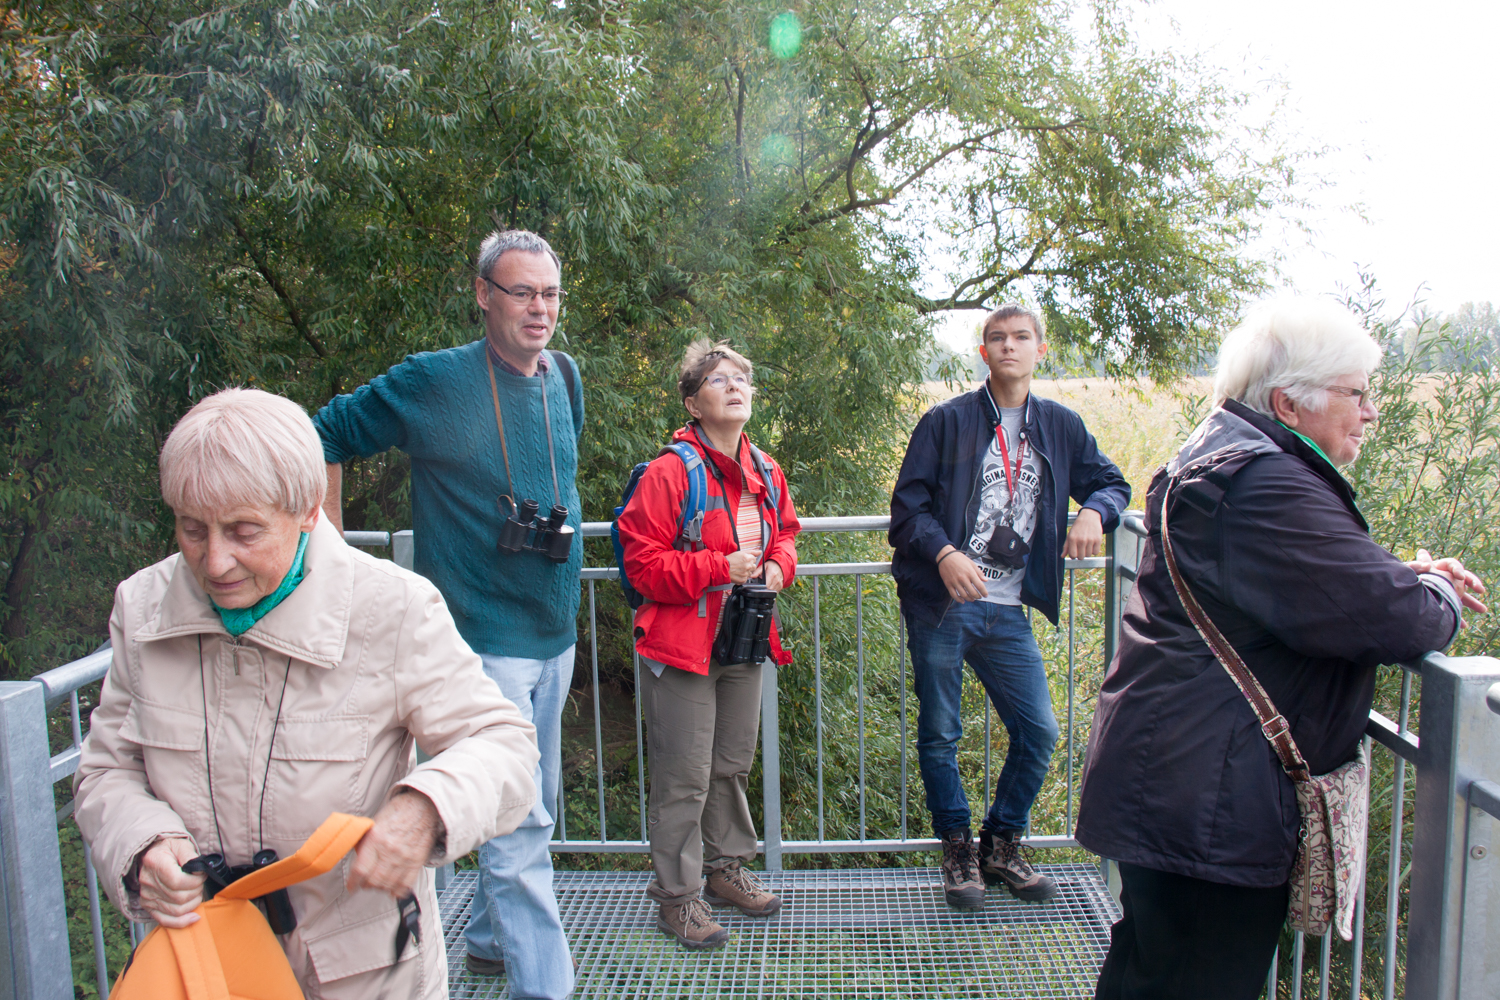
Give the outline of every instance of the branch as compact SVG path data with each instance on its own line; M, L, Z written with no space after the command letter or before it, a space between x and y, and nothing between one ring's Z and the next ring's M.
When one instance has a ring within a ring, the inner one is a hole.
M919 180L949 156L958 151L976 146L1002 133L1004 129L994 129L989 132L968 138L950 145L939 151L893 188L889 188L882 196L860 199L856 196L852 176L855 154L851 153L846 175L849 198L845 204L805 218L796 226L785 231L789 234L805 231L818 225L870 208L889 204L908 187ZM909 118L871 135L870 149L894 130L904 125ZM811 206L804 204L804 210Z
M319 358L328 359L329 354L308 326L295 302L270 265L268 258L256 248L238 216L229 212L227 216L245 246L258 271L284 305L292 325L310 346Z

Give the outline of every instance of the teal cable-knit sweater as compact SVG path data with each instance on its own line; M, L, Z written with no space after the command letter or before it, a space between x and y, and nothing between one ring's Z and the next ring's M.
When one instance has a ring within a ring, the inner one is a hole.
M538 501L543 517L555 501L543 412L542 388L544 380L556 454L558 486L575 532L582 522L576 482L578 442L583 425L582 387L575 385L577 404L571 404L561 365L552 364L543 378L516 376L494 367L515 485L507 484L485 358L484 339L461 347L413 355L354 392L336 397L313 417L329 463L340 463L354 456L367 457L395 447L411 456L415 570L433 582L443 595L464 638L477 653L540 659L554 657L575 643L583 540L576 535L569 562L557 565L538 553L504 554L496 548L503 519L511 512L496 500L502 494Z

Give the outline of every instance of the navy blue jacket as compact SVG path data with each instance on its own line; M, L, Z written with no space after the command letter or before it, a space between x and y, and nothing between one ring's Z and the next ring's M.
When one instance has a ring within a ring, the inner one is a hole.
M1355 756L1372 706L1378 664L1408 661L1449 642L1458 626L1458 600L1443 578L1415 572L1371 539L1349 485L1330 464L1279 423L1230 400L1202 424L1149 488L1146 523L1150 533L1121 625L1121 646L1102 683L1085 764L1076 837L1084 847L1107 858L1223 884L1268 888L1286 883L1297 847L1299 814L1294 785L1282 769L1251 707L1194 627L1176 594L1162 556L1161 503L1170 476L1178 477L1170 510L1174 553L1193 594L1266 690L1314 774L1328 773Z
M980 465L1001 419L986 384L932 407L919 422L911 438L892 497L889 542L894 547L893 571L903 612L937 627L952 602L935 564L939 552L949 544L961 549L973 530L969 503ZM1104 532L1113 531L1129 503L1131 488L1116 465L1101 453L1079 414L1054 401L1030 395L1024 425L1026 437L1042 464L1040 507L1022 584L1021 601L1043 612L1056 626L1063 565L1061 554L1067 531L1068 496L1100 514Z

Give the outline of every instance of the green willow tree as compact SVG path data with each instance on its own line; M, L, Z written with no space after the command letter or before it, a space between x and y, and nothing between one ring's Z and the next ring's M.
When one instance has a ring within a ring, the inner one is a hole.
M1028 282L1050 313L1058 346L1121 371L1168 372L1199 351L1203 336L1261 276L1239 251L1263 214L1291 200L1285 165L1246 157L1235 120L1242 105L1191 64L1134 49L1117 6L1101 1L1085 38L1069 6L1032 0L987 4L958 0L800 3L769 32L782 6L670 1L446 4L58 0L17 6L4 26L0 132L0 340L7 360L0 387L6 467L0 492L0 655L11 674L31 673L98 643L114 581L171 548L169 517L155 497L155 455L165 430L198 397L230 383L263 386L314 408L415 351L444 348L477 336L470 261L479 237L498 224L540 230L560 249L569 296L559 344L581 360L589 408L582 480L586 519L605 518L629 466L652 453L682 418L670 376L684 344L698 336L731 339L758 363L756 436L786 467L804 511L880 511L932 348L929 315L946 308L986 309ZM406 525L405 464L386 455L345 471L349 527Z

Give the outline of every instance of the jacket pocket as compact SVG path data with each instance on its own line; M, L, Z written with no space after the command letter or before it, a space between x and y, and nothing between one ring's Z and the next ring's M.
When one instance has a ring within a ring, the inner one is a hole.
M368 752L368 719L363 716L333 717L301 719L282 719L278 725L271 757L283 761L312 761L353 762L365 759Z
M200 752L204 746L205 722L202 713L148 701L138 697L132 700L120 729L120 737L143 746L165 750Z

